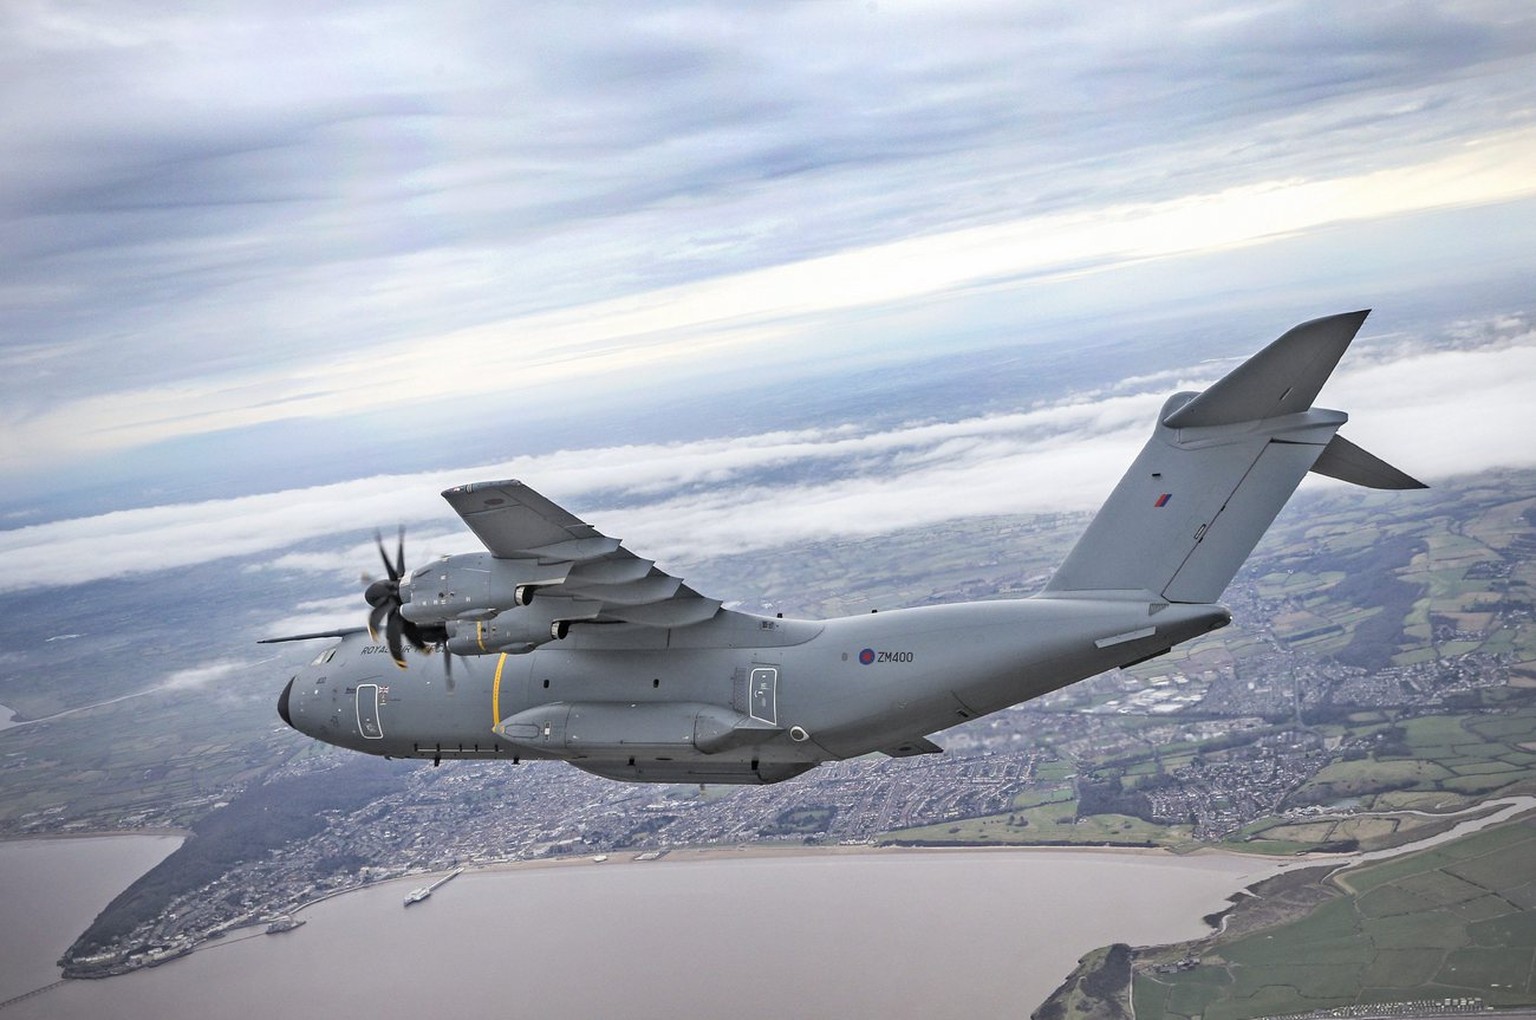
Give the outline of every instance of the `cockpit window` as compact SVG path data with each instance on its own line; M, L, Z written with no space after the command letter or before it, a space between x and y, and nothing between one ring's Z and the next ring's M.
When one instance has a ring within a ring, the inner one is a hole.
M312 664L317 666L329 663L333 658L337 651L337 647L330 647L321 652L313 661Z

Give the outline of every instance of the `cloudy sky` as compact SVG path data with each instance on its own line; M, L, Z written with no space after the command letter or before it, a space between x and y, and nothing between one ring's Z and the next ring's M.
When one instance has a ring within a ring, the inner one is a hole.
M962 489L966 513L1089 507L1113 483L1167 391L1204 381L1300 319L1374 304L1358 361L1326 394L1358 417L1349 434L1423 475L1531 462L1536 351L1536 11L1527 3L1176 2L1144 4L809 2L750 5L571 3L430 7L415 3L132 4L19 0L0 9L0 379L0 525L5 590L266 552L297 568L338 570L375 525L404 520L455 541L436 491L474 476L516 475L577 509L615 507L608 521L650 556L768 545L830 530L871 532L953 514ZM719 415L756 387L810 395L846 377L924 372L939 359L1022 358L1091 334L1101 388L1022 393L1013 404L846 419ZM1106 322L1122 326L1136 356L1104 358ZM1469 421L1476 441L1443 449L1446 417ZM335 535L335 556L284 550ZM1026 500L1009 478L1053 478Z

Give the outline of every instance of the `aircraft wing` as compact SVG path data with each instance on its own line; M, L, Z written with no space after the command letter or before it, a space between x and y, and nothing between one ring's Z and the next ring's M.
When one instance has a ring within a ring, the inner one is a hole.
M661 627L678 627L711 619L720 609L721 601L703 597L676 578L622 547L621 540L610 538L518 480L473 483L448 489L441 494L494 556L501 559L534 560L557 580L537 585L539 597L569 597L587 608L581 616L601 622L622 622Z

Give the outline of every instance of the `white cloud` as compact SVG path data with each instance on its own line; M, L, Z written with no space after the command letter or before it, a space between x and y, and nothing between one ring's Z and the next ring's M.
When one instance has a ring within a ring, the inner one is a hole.
M180 690L204 687L218 680L250 670L253 664L245 661L221 660L200 666L177 671L169 675L159 689Z
M408 562L476 547L436 494L443 488L473 480L517 476L639 552L677 566L713 555L838 535L866 535L963 516L1093 509L1128 466L1168 391L1200 386L1206 379L1133 395L1077 399L1013 413L868 431L854 425L669 444L632 445L565 451L479 467L380 477L247 497L134 510L0 531L1 590L75 583L233 557L275 553L264 568L378 576L381 566L366 529L385 521L386 544L393 547L389 524L401 520L412 526ZM1536 376L1536 334L1527 333L1472 350L1418 350L1394 361L1347 361L1318 402L1351 411L1348 436L1389 461L1425 479L1493 467L1536 464L1536 409L1528 381ZM297 621L342 614L340 604L299 607Z
M301 602L293 607L293 612L273 622L263 624L263 631L273 635L289 635L324 632L360 626L365 611L359 592L334 598ZM329 573L331 567L321 568Z
M1497 349L1433 352L1399 361L1373 364L1354 372L1341 373L1320 396L1321 403L1347 410L1352 420L1343 430L1351 440L1416 476L1428 478L1474 473L1495 467L1536 465L1536 345L1536 333L1526 333L1515 346Z

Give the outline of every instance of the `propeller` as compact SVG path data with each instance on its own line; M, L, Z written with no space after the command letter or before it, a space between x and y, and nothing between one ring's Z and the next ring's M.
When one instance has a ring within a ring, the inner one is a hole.
M376 542L388 577L370 583L364 593L365 600L372 606L368 620L369 633L376 640L381 623L384 629L386 644L396 665L405 669L403 640L419 651L425 651L430 647L421 628L403 616L401 610L400 582L405 577L404 530L403 525L399 531L395 558L392 562L382 540L382 534L376 531Z

